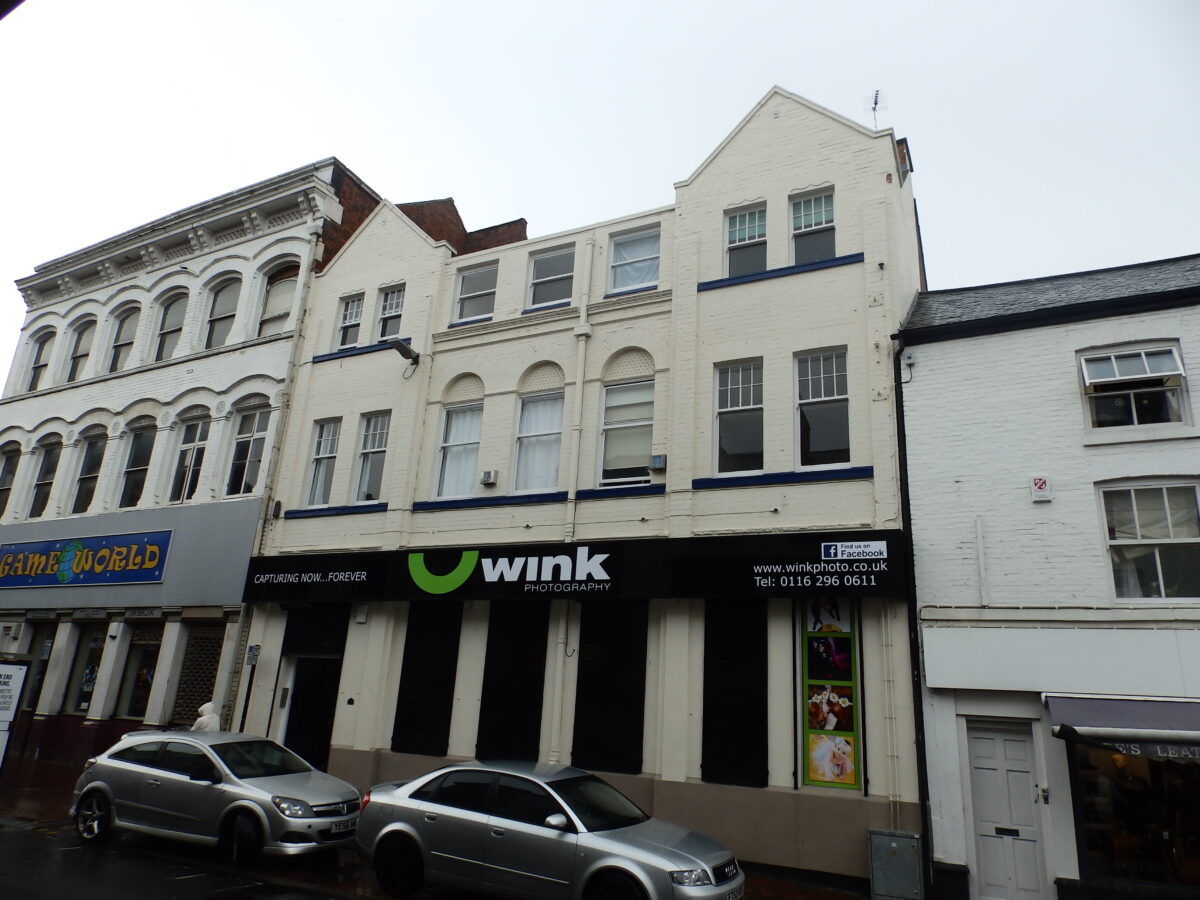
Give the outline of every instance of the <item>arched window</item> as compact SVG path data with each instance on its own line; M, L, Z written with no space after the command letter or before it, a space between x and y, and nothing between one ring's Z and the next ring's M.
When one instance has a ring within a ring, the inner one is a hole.
M180 294L170 299L165 302L162 309L155 360L160 361L169 359L174 355L181 338L187 306L187 296Z
M170 491L170 502L179 503L192 499L195 492L202 469L210 427L210 421L207 410L197 409L185 412L189 419L185 422L182 414L180 423L183 427Z
M75 338L71 353L67 381L72 382L79 379L90 355L95 331L95 321L90 321L75 330Z
M93 500L107 443L107 436L103 428L97 427L87 432L83 437L82 456L74 500L71 509L72 515L87 512Z
M233 280L222 285L214 292L210 310L205 347L209 349L223 346L227 341L234 322L241 285L240 280Z
M36 390L43 385L45 373L48 366L55 337L55 333L51 331L41 335L35 340L34 351L30 367L30 377L27 390L32 391Z
M291 264L277 269L268 276L265 300L258 331L259 336L267 336L279 333L286 329L298 283L299 265Z
M133 424L130 431L123 486L119 504L121 508L133 507L137 506L141 498L147 477L156 436L156 429L153 419L145 419Z
M37 518L43 515L47 507L61 455L62 442L59 434L53 434L45 437L39 441L40 456L39 466L34 485L34 492L28 518Z
M238 415L231 468L226 493L232 495L252 493L257 485L265 448L265 443L271 412L270 408L253 408L242 412Z
M123 313L118 317L116 330L114 334L108 372L116 372L123 370L129 361L140 317L140 309L134 308Z
M0 517L5 512L20 461L21 453L20 447L15 441L0 447Z

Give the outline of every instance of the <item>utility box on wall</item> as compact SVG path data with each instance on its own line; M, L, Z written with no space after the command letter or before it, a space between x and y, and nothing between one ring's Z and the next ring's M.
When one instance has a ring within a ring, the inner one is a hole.
M906 832L868 829L871 890L872 900L923 900L924 895L921 874L921 852L919 835Z

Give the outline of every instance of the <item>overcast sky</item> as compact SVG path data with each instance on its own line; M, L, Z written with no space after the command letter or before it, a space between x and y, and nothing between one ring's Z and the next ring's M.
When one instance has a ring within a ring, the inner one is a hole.
M8 370L25 307L12 282L46 262L168 213L335 154L382 195L395 202L453 196L470 230L524 216L533 237L673 203L673 191L775 83L870 127L870 95L884 92L877 123L910 140L930 287L937 289L1084 270L1200 252L1200 51L1200 3L1195 0L1086 0L780 2L692 0L610 0L604 2L330 0L28 0L0 22L0 104L3 213L0 217L0 366Z

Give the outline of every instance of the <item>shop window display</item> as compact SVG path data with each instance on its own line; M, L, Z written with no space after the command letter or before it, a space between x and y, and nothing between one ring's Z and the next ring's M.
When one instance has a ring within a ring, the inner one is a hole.
M859 698L857 678L858 666L854 603L850 599L818 598L801 605L802 655L801 665L803 685L801 718L804 724L802 748L804 784L855 788L860 786L860 741L857 705Z

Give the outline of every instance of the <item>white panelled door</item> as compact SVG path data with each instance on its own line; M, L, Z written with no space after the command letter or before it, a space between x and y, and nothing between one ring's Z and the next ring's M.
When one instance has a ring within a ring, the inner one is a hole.
M1008 728L968 725L970 781L976 853L973 895L981 900L1037 900L1044 897L1040 818L1037 808L1039 785L1034 766L1033 744L1029 725Z

